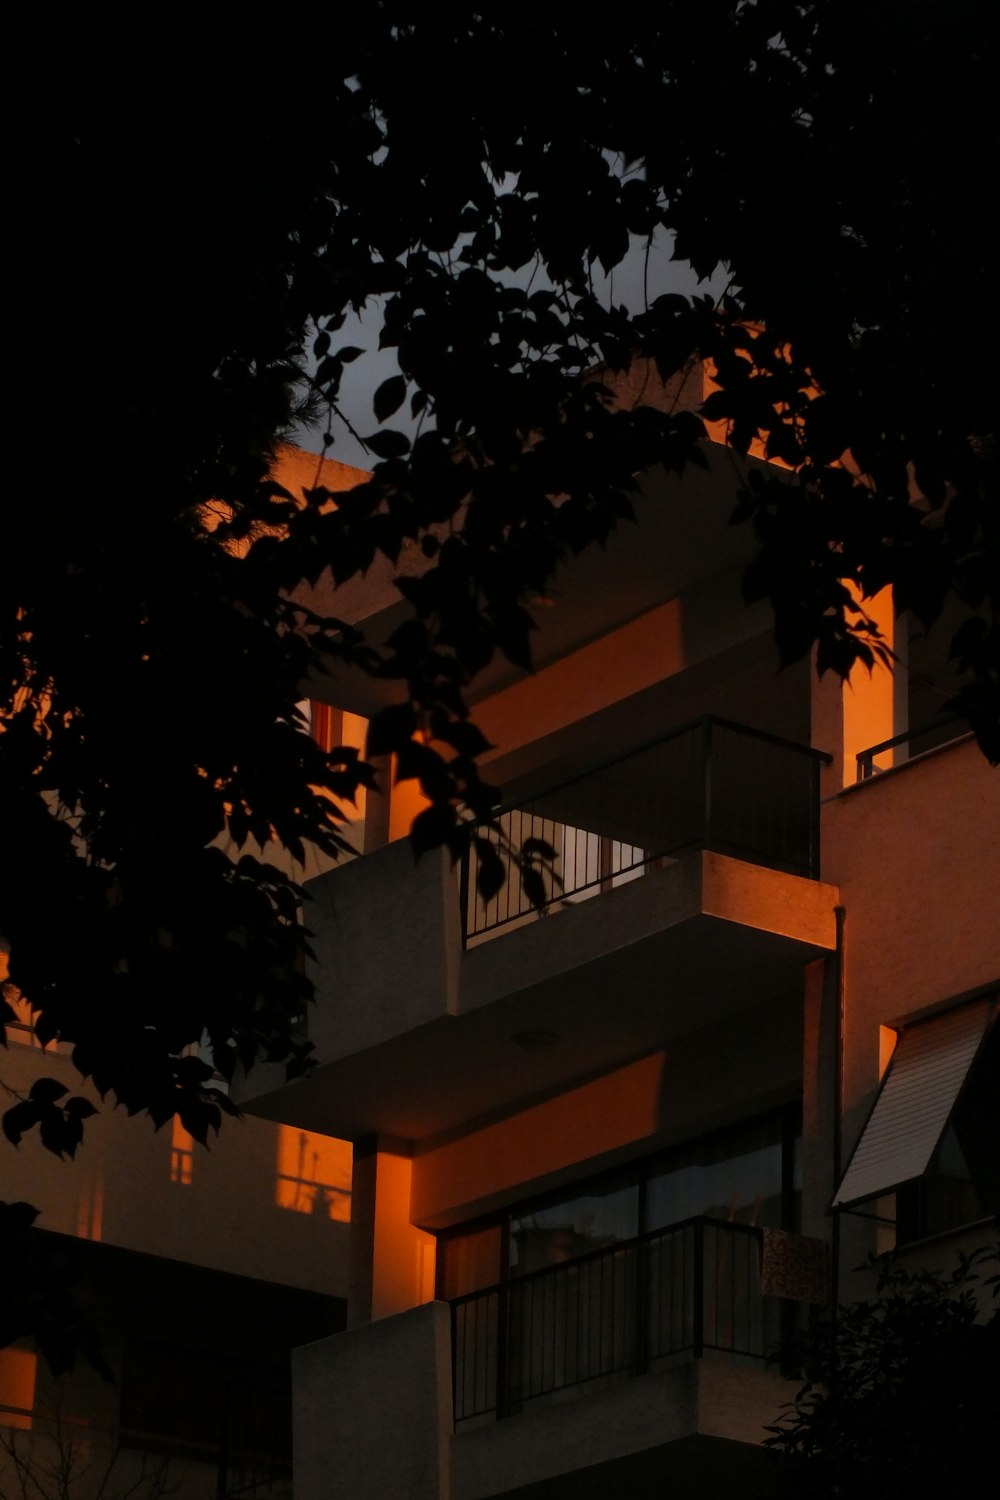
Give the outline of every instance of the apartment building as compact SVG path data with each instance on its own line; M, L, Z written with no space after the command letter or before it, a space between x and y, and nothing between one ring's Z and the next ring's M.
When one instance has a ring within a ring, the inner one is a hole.
M306 870L316 951L315 1075L290 1085L261 1069L211 1152L110 1112L95 1120L76 1163L60 1162L28 1140L4 1161L4 1196L39 1204L53 1250L76 1267L82 1298L104 1328L114 1384L80 1371L59 1388L26 1349L0 1355L0 1491L21 1498L12 1457L80 1467L80 1490L111 1452L141 1500L169 1483L183 1499L288 1496L294 1419L294 1500L399 1495L414 1500L644 1496L671 1485L706 1496L735 1480L750 1495L772 1493L759 1442L791 1390L766 1354L811 1309L859 1289L851 1271L873 1247L941 1261L982 1241L997 1209L1000 782L959 726L931 723L942 663L880 600L880 622L898 657L897 672L819 683L806 662L777 674L766 610L742 605L738 586L752 538L728 524L735 481L730 454L710 443L706 471L646 478L635 525L576 562L539 606L534 675L494 663L476 686L474 716L493 745L483 769L504 791L498 845L508 878L490 902L477 896L475 861L456 869L442 852L414 861L404 838L420 800L383 766L383 793L356 808L357 860ZM392 686L346 671L306 685L317 737L363 745L366 720L388 700ZM377 566L338 592L335 612L383 640L402 614L390 568ZM535 838L554 851L557 875L539 906L514 855ZM26 1029L11 1049L7 1072L29 1081L41 1062ZM315 460L286 454L288 485L314 483ZM324 463L322 481L335 490L358 477ZM44 1071L71 1070L50 1048Z
M283 1126L354 1142L348 1329L295 1354L295 1500L341 1495L466 1500L717 1493L734 1481L749 1495L773 1492L759 1442L793 1388L764 1356L811 1309L857 1290L850 1272L872 1248L942 1259L985 1238L997 1212L1000 781L960 725L922 727L939 672L929 644L875 601L897 670L819 682L806 661L777 674L766 611L742 605L738 584L753 541L728 523L735 483L729 454L711 443L704 473L646 476L636 525L576 562L539 607L534 675L494 665L477 685L474 717L492 743L485 770L504 792L500 831L484 831L508 865L504 889L487 902L477 894L475 859L456 870L443 852L415 860L402 838L417 806L412 782L392 786L366 810L362 857L308 882L318 996L310 1024L321 1065L307 1081L254 1080L248 1109ZM337 607L380 640L400 614L389 571L376 570L338 594ZM389 686L343 673L310 689L355 728L385 701ZM512 850L552 848L558 874L540 905Z

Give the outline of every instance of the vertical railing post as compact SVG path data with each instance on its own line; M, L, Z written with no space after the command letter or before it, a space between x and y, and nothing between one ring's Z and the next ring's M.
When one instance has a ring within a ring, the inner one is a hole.
M460 888L459 895L461 919L462 946L466 948L469 934L469 897L471 850L471 841L472 835L470 834L463 850L460 865Z
M712 742L712 720L707 715L702 722L703 774L704 778L703 789L703 819L702 842L706 847L710 845L712 838L711 832L712 810L712 766L711 762Z
M508 1414L509 1398L508 1384L509 1380L509 1353L508 1346L510 1330L510 1305L511 1283L498 1286L497 1325L496 1393L496 1413L498 1421Z
M458 1361L458 1309L456 1304L453 1300L450 1304L451 1339L452 1426L453 1430L459 1420L458 1397L458 1387L457 1383L458 1375L457 1367Z
M635 1370L638 1375L644 1373L648 1367L648 1312L650 1301L647 1291L647 1277L650 1273L647 1268L652 1262L652 1257L646 1254L651 1242L645 1239L640 1239L635 1246L635 1265L634 1269L635 1281L634 1304L635 1330L634 1342L635 1356Z
M703 1356L704 1346L704 1221L699 1219L694 1223L693 1266L693 1309L692 1348L695 1359Z

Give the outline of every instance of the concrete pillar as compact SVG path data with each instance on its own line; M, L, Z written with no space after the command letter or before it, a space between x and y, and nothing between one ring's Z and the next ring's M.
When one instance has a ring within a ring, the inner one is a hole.
M435 1238L413 1225L410 1218L411 1162L404 1145L388 1146L383 1142L365 1142L355 1146L352 1200L352 1223L348 1301L348 1325L353 1328L429 1302L434 1296L435 1266Z
M384 846L389 840L392 772L391 767L391 757L387 756L368 757L375 772L378 788L376 793L367 792L364 831L363 852L367 854Z
M294 1500L329 1500L332 1495L357 1500L447 1500L450 1493L449 1448L452 1426L451 1350L450 1311L446 1303L435 1302L298 1349L293 1354L293 1440Z

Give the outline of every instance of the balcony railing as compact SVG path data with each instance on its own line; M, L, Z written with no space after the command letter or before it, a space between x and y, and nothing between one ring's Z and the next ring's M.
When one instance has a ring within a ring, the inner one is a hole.
M456 1299L451 1303L455 1424L510 1415L570 1387L638 1374L686 1352L697 1358L709 1349L764 1359L778 1341L780 1312L777 1299L763 1297L760 1284L760 1228L698 1217Z
M940 714L934 718L908 728L901 733L857 753L857 782L868 780L883 770L889 769L965 737L971 733L968 720L956 714ZM877 764L877 759L897 750L906 745L905 757L894 757L887 766Z
M462 913L466 941L564 902L577 902L641 876L659 862L698 849L707 849L810 878L819 874L819 770L828 756L809 747L721 719L706 716L621 757L500 811L492 822L475 828L462 868ZM505 880L497 894L484 901L477 882L487 842L503 866ZM546 845L555 858L539 852Z

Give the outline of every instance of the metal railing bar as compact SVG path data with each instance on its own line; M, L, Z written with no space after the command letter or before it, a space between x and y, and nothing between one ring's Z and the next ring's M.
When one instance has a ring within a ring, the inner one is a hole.
M714 716L704 716L531 795L520 794L483 821L469 825L469 846L463 856L460 895L464 939L478 937L518 919L614 886L622 877L640 877L657 860L694 848L709 848L815 878L816 864L819 766L831 757L809 747ZM534 903L526 893L518 852L530 838L543 839L553 849L554 859L537 864L535 878L555 877L544 899ZM490 844L507 875L500 891L484 901L477 893L480 841Z
M960 738L971 732L968 728L968 722L961 714L947 714L936 716L917 725L909 727L901 733L856 753L858 781L870 779L874 771L873 763L875 756L919 737L924 734L954 726L956 730L954 738Z
M766 743L778 748L792 751L819 764L833 762L832 754L800 742L714 715L702 715L662 733L645 740L602 761L596 762L560 782L540 784L535 788L529 783L508 801L499 804L489 820L476 820L475 826L486 825L507 813L525 809L534 801L563 791L606 770L612 769L633 758L684 736L702 731L706 724Z
M699 1215L509 1281L452 1299L455 1424L495 1414L498 1419L541 1397L598 1380L649 1369L650 1361L689 1349L696 1358L706 1349L763 1357L765 1328L759 1284L760 1227ZM496 1307L497 1344L492 1348L490 1307ZM714 1290L709 1298L706 1277L713 1278ZM693 1258L689 1274L688 1241Z
M521 1275L514 1275L506 1282L497 1283L450 1299L452 1307L513 1287L523 1287L533 1280L565 1272L570 1268L626 1250L672 1236L682 1231L700 1226L720 1228L759 1241L763 1240L762 1226L745 1224L737 1220L730 1221L702 1215L694 1215L685 1220L645 1232L640 1235L589 1251L556 1265L541 1267Z

